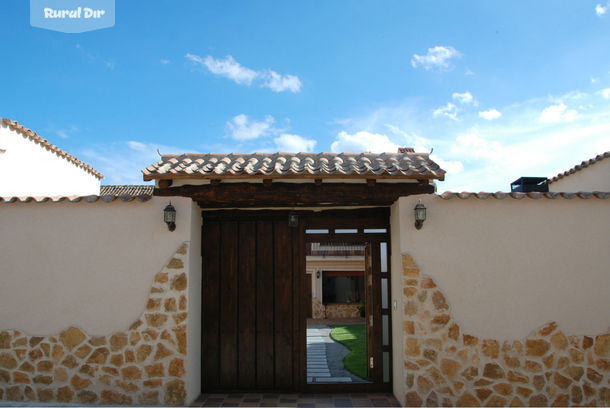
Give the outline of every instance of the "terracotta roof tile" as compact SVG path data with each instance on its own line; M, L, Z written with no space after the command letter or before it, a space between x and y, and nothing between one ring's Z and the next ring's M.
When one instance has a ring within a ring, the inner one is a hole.
M52 202L70 202L74 203L83 201L89 203L100 201L105 202L112 202L116 201L129 202L133 201L144 202L152 199L154 186L150 185L108 185L100 187L100 195L80 196L37 197L0 197L0 203L26 203L33 202L37 203Z
M226 154L203 154L163 155L160 161L142 170L145 180L183 178L230 178L247 177L322 178L327 177L340 178L344 177L369 178L444 179L445 171L430 159L428 153L290 153L280 153Z
M138 196L145 195L152 196L154 188L154 185L102 185L100 188L100 196L104 196L108 195L115 196Z
M491 199L504 199L509 198L519 200L527 198L532 199L572 199L576 198L585 199L590 199L594 198L603 199L610 199L610 192L579 192L575 193L553 192L528 192L530 193L512 192L508 193L502 192L491 193L483 192L476 193L470 192L445 192L437 196L443 199L448 200L455 198L462 199L478 199L482 200Z
M551 179L550 178L549 183L552 183L577 172L594 164L606 158L610 158L610 151L607 151L589 160L581 162L581 164L577 165L570 169L562 173L560 173Z
M98 179L102 179L104 176L87 163L85 163L39 136L37 133L27 128L15 121L6 118L2 118L1 123L2 127L7 127L34 142L44 148L54 153L59 157L64 158L78 167L93 175Z

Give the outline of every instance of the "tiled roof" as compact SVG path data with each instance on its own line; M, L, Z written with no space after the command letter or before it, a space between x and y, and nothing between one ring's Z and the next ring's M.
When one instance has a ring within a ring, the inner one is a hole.
M204 154L163 155L160 161L142 170L145 180L184 178L204 178L208 179L221 178L257 177L283 178L342 178L346 177L363 178L444 179L445 171L430 159L428 153L398 153L298 153Z
M124 195L120 196L114 195L108 195L74 196L48 197L0 197L0 203L40 203L51 202L55 203L60 202L69 202L73 203L82 202L92 203L100 201L108 203L115 201L129 202L134 201L144 202L151 199L153 195L146 195L141 195L136 196Z
M534 199L575 199L573 198L588 199L594 198L603 199L610 199L610 192L579 192L575 193L553 192L531 192L527 193L515 192L508 193L502 192L491 193L483 192L476 193L470 192L463 192L459 193L455 192L445 192L437 196L443 199L448 200L455 198L462 199L479 199L483 200L488 199L504 199L508 198L520 200L525 198Z
M100 188L100 196L112 195L113 196L138 196L145 195L152 196L154 188L154 185L102 185Z
M59 157L64 158L78 167L93 175L98 179L102 179L104 176L90 165L85 163L39 136L37 133L27 128L15 121L6 118L2 118L1 123L2 127L7 127L20 134L25 138L27 138L45 149L54 153Z
M575 173L585 168L589 167L589 166L606 158L610 158L610 151L601 154L589 160L583 162L579 165L577 165L570 169L562 173L560 173L551 179L550 178L549 183L556 181Z

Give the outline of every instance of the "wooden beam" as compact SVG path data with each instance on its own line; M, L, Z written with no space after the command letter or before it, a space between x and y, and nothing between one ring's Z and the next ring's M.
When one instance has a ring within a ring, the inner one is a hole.
M215 186L207 185L170 187L164 189L158 188L153 191L155 196L179 196L190 197L203 208L256 207L343 206L379 206L392 205L399 197L417 194L432 194L435 188L431 185L408 183L381 183L371 187L365 184L337 183L319 185L304 183L297 184L281 183L275 183L268 186L252 183L223 183Z
M367 186L372 187L374 187L376 184L376 179L368 179L366 180L367 182Z
M269 178L265 179L263 179L263 186L265 187L269 187L273 184L272 183L273 180Z
M315 180L315 184L319 186L320 185L322 184L323 180L320 178L316 178Z
M173 180L169 179L171 180L159 180L158 185L159 183L159 188L167 188L171 186L173 182Z
M210 184L213 185L219 185L221 182L221 180L219 179L210 179Z

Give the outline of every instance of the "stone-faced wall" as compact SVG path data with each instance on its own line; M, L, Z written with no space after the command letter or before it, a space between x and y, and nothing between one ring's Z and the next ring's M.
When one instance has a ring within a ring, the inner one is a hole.
M360 313L358 309L359 305L358 303L334 303L326 305L323 305L319 298L314 297L312 300L312 316L314 319L337 318L355 318L360 317Z
M30 336L18 330L0 331L0 400L92 404L184 405L186 393L185 386L185 359L187 352L187 278L185 262L188 257L188 243L183 243L163 270L156 274L144 312L126 331L93 338L76 327L70 327L57 335L47 336Z
M402 255L403 273L405 356L404 365L407 390L405 397L407 406L549 406L585 405L590 406L610 406L610 333L593 336L566 336L554 322L550 322L524 339L512 341L499 341L495 339L481 339L461 331L460 326L452 319L449 302L432 279L421 275L420 270L409 255ZM596 313L607 313L604 309Z

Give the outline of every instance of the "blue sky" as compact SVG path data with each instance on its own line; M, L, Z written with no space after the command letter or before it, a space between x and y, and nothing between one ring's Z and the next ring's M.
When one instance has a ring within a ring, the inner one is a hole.
M115 27L78 34L68 34L30 27L28 0L3 0L0 5L1 79L0 116L15 119L105 174L104 184L142 183L141 169L157 160L157 148L163 153L285 151L396 151L397 146L412 146L418 151L433 151L432 157L448 172L445 182L439 183L439 191L507 191L510 182L521 176L552 176L598 154L610 150L610 4L608 0L536 1L259 1L253 2L116 0Z

